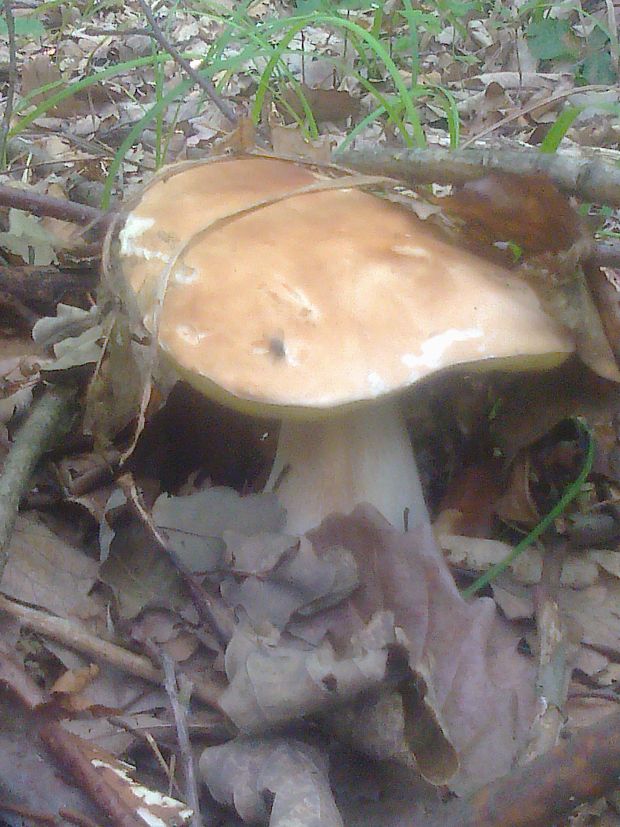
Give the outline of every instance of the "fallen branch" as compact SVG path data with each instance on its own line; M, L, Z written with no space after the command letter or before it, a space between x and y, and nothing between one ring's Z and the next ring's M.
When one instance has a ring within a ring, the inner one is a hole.
M155 667L147 657L132 652L118 645L100 638L82 629L71 621L19 603L0 594L0 612L5 612L18 620L26 627L45 637L56 641L93 659L157 685L163 685L165 677L164 673ZM193 696L219 711L218 700L221 690L215 684L210 685L203 681L193 687Z
M92 801L96 803L116 827L144 827L145 821L138 813L132 803L128 803L117 791L103 780L98 766L85 754L80 739L62 728L60 724L52 721L42 727L39 734L41 739L65 773L70 774L80 789L88 795Z
M0 206L11 207L42 217L46 216L85 225L90 224L96 224L98 231L104 232L113 217L113 213L103 211L93 207L68 200L49 196L12 186L0 185Z
M18 432L5 461L0 478L0 581L2 578L9 554L9 544L17 516L20 499L26 493L33 473L42 455L55 441L63 431L70 411L73 394L73 389L49 387L43 395L34 405L26 420Z
M20 266L4 265L0 263L0 292L15 299L30 310L49 315L55 314L57 303L64 300L67 296L85 299L88 293L96 289L98 276L93 267L85 268L77 271L58 268L26 265Z
M590 201L620 207L620 167L597 158L575 156L565 153L545 154L534 148L513 149L502 146L487 147L453 151L438 148L379 151L349 150L336 155L335 160L360 172L387 175L412 184L436 183L441 184L462 184L480 177L492 170L521 174L547 174L560 189Z
M573 811L580 803L597 798L617 787L620 762L620 713L614 713L595 724L577 731L567 740L529 764L482 788L468 800L459 800L446 805L439 820L425 822L426 827L541 827L558 823L563 816Z

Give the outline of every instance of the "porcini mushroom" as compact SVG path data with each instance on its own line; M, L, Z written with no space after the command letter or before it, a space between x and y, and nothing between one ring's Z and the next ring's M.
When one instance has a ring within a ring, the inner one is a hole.
M287 530L302 534L334 511L349 513L360 502L369 502L400 529L406 508L413 516L424 504L414 456L399 405L399 395L428 375L451 368L544 368L560 363L575 347L565 329L545 313L533 288L507 271L443 241L407 208L349 185L346 177L333 184L335 173L294 162L259 156L171 167L144 190L119 233L119 265L136 298L147 327L152 326L154 298L166 270L169 277L158 332L160 346L179 373L202 392L241 409L281 419L279 442L268 488L276 488L287 511Z

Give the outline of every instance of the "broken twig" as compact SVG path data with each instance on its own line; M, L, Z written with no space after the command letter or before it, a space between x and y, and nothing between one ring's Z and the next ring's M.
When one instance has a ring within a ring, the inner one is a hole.
M614 713L593 725L574 732L569 739L527 765L482 788L469 799L448 804L435 826L447 827L545 827L559 822L562 816L571 812L582 802L602 796L608 791L617 787L620 761L620 713Z
M201 816L200 802L194 757L190 740L187 719L187 711L180 698L174 662L170 656L161 648L153 644L151 648L161 664L165 675L164 686L170 702L175 722L178 743L183 771L185 787L185 798L193 811L191 822L192 827L203 827L203 822Z
M56 641L97 661L157 685L162 685L164 681L164 673L155 667L149 658L135 653L109 641L104 640L84 630L71 621L19 603L0 594L0 610L19 620L21 624L45 637ZM214 685L209 685L203 681L193 686L193 696L220 712L217 701L221 690Z
M206 76L199 74L171 43L167 40L155 18L149 4L144 0L138 0L140 7L146 16L152 30L153 37L165 51L169 53L173 59L205 93L208 97L233 126L237 125L238 120L233 110L229 105L218 93L214 85Z
M26 493L33 473L42 455L55 441L63 430L70 411L73 394L73 389L49 387L43 395L34 405L28 417L18 432L5 461L0 480L0 581L9 556L9 544L17 516L20 499Z
M99 224L99 230L104 231L108 223L112 220L114 213L103 211L93 207L72 201L54 197L8 185L0 185L0 206L9 207L22 210L37 216L46 216L81 224Z
M620 166L604 160L604 156L575 156L562 152L551 154L542 153L536 148L511 148L503 145L452 151L441 148L394 150L376 152L363 150L348 150L335 156L335 160L358 171L391 176L413 184L435 183L440 184L462 184L479 178L492 170L528 175L546 174L562 190L574 194L587 201L620 206Z

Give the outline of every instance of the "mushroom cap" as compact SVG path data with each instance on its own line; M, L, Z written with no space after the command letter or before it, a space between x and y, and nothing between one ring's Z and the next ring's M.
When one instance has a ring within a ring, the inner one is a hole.
M166 271L170 271L159 329L159 343L183 376L207 394L248 410L276 407L278 416L340 407L399 392L431 374L457 366L486 369L543 367L557 364L575 349L568 333L544 311L534 289L508 271L439 239L434 230L404 207L356 188L328 189L295 195L295 190L333 178L333 173L296 162L258 157L173 166L146 188L127 218L119 235L120 268L136 297L147 328L153 325L154 296ZM264 205L238 213L261 200L281 198Z

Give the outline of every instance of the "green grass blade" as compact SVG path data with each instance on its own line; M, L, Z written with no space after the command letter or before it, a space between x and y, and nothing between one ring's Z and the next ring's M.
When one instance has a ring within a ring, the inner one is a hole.
M586 424L578 418L574 420L579 430L589 439L583 464L578 477L567 488L559 501L522 541L518 543L504 559L492 567L461 592L464 598L471 597L491 582L509 566L517 557L540 537L566 509L571 502L578 496L591 471L594 458L594 440L590 430Z
M549 130L540 145L540 152L550 154L552 154L556 152L567 131L582 111L584 107L578 106L567 106L560 114Z

